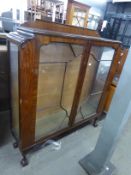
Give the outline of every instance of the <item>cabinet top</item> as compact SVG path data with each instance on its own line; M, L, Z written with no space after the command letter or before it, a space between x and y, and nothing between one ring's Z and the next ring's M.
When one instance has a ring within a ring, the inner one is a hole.
M9 33L7 37L8 39L18 43L19 44L21 44L38 36L40 37L44 36L51 37L63 38L61 41L64 41L64 38L71 40L76 41L77 39L77 42L81 41L84 43L88 42L92 42L94 46L96 43L96 45L105 47L107 46L117 48L121 43L120 41L112 40L107 39L99 37L99 35L97 36L96 34L90 33L89 33L88 29L82 28L73 27L71 26L58 24L50 23L43 21L34 21L36 22L28 23L24 24L17 28L17 30L18 31Z
M30 34L30 37L32 33L32 36L36 34L43 35L52 36L67 37L77 39L89 40L100 41L108 42L112 43L116 43L121 44L121 42L116 40L112 40L104 38L96 37L92 36L88 36L84 35L74 34L62 32L47 30L43 29L39 29L28 27L22 27L22 26L18 28L18 33L28 35Z

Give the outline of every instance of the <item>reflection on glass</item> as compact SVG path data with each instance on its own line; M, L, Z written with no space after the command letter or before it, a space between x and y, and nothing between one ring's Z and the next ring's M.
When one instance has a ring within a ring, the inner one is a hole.
M98 16L96 16L91 14L88 16L88 20L87 27L88 29L97 30L97 28L99 24L100 17Z
M110 68L114 53L114 49L109 48L105 47L92 47L88 64L86 72L86 74L82 90L82 92L80 100L78 112L76 118L76 122L77 122L83 119L88 118L92 115L95 114L101 97L108 74Z
M14 126L12 126L17 137L19 138L19 105L18 88L18 49L17 45L11 43L10 46L10 74L11 82L10 80L11 84L11 102L12 118L12 125Z
M50 43L52 44L45 45L40 48L40 59L39 66L38 89L37 103L36 122L36 129L35 136L36 140L37 140L42 137L43 137L60 130L60 129L68 127L69 117L73 100L76 85L77 81L83 48L82 46L65 44L61 43Z

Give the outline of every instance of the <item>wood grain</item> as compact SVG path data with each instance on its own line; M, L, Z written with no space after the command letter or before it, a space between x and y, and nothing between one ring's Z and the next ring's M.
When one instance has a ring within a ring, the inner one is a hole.
M81 27L77 27L69 25L65 25L51 22L41 20L37 20L34 22L27 22L21 25L25 27L30 27L38 29L45 29L53 31L63 32L67 33L76 34L88 36L91 36L100 37L100 36L97 31L88 29L86 28Z
M107 91L108 93L111 84L115 75L117 67L117 65L121 55L121 48L119 45L114 54L114 57L111 65L110 70L108 74L108 76L106 80L102 96L99 103L97 110L98 113L102 113L104 109L105 102L107 95Z
M81 93L84 81L84 80L86 73L86 69L90 54L91 47L91 43L89 42L88 41L85 47L85 50L84 50L82 59L79 72L77 83L74 96L73 102L71 110L70 119L69 117L70 122L69 120L69 125L72 126L75 120L75 117L77 113L77 109L79 104Z
M104 111L108 112L112 99L115 92L116 88L115 86L111 85L109 89L109 92L107 93L107 97L105 101Z
M20 64L19 71L19 80L20 86L19 84L20 90L19 89L20 93L20 140L21 140L20 144L21 149L23 149L33 144L35 139L34 137L35 135L35 123L36 113L37 93L37 89L38 69L38 51L36 45L36 40L34 39L35 40L28 41L23 45L20 51L20 55L19 66Z

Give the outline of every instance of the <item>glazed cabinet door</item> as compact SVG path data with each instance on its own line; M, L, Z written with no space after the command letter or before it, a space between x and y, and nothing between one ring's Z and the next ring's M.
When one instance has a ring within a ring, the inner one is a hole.
M46 45L42 45L40 48L39 64L38 79L37 100L36 115L35 138L36 141L42 137L47 136L56 132L58 132L62 129L67 128L69 123L69 118L72 106L75 90L79 73L80 66L82 58L83 48L83 46L74 44L62 43L57 42L55 43L50 43Z
M96 114L97 114L97 110L103 93L104 88L106 84L108 74L111 66L112 60L114 56L115 50L109 47L100 47L92 46L90 52L87 66L85 76L81 93L78 107L77 112L76 118L75 119L75 123L76 123L82 120L87 119L91 117Z

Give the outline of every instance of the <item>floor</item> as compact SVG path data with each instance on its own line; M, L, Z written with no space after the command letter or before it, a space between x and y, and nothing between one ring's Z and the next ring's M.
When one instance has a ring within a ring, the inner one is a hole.
M81 167L78 162L82 158L92 150L93 150L103 123L103 120L96 129L93 126L89 125L67 136L60 140L61 144L61 149L57 150L54 150L52 145L51 145L36 152L28 154L29 165L23 168L21 166L19 162L21 158L21 156L18 150L13 148L12 144L13 140L10 134L5 135L5 139L0 140L1 145L0 146L0 175L45 175L43 174L50 175L86 175L85 171ZM115 152L112 158L112 161L117 168L117 172L113 175L131 175L131 156L130 152L131 138L131 117L124 131L118 144ZM4 116L5 120L3 123L0 120L0 127L9 122L8 121L7 114L3 114L3 116L1 114L0 119ZM8 124L6 128L7 133L8 133Z

